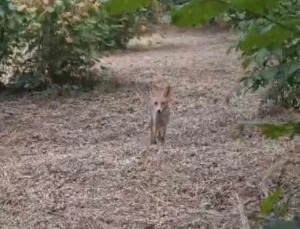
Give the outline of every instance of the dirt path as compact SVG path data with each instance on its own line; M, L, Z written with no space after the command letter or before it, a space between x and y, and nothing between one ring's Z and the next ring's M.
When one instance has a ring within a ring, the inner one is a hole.
M149 146L148 115L143 103L143 97L133 89L121 88L118 92L85 96L78 98L53 100L37 98L26 98L16 101L6 101L1 103L0 112L0 179L0 224L7 228L90 228L105 229L126 228L130 229L171 228L242 228L237 207L236 193L247 210L253 208L261 194L260 183L265 170L277 158L285 152L286 144L265 140L257 133L249 131L243 139L235 138L237 121L256 118L258 110L258 98L254 95L248 96L241 101L236 101L227 105L225 99L235 87L234 80L241 74L236 54L226 55L226 49L234 42L234 36L226 32L199 31L195 32L177 33L171 31L163 42L163 47L117 55L103 59L105 63L110 63L117 77L126 81L133 81L144 93L151 81L168 80L179 103L173 105L173 111L165 146Z

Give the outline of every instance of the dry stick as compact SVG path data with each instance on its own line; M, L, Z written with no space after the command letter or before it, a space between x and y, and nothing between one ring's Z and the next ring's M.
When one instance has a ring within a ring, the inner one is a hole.
M228 222L225 222L222 227L221 229L225 229L226 225L227 227Z
M156 201L161 203L165 205L164 206L169 208L171 207L169 207L167 202L159 198L152 194L144 188L142 186L139 182L138 184L139 188L146 194L152 198L152 199L156 200Z
M268 180L275 171L281 169L287 164L291 162L291 160L289 159L284 159L280 161L271 166L264 177L263 178L261 184L262 191L265 197L267 197L269 192L268 183L267 185Z
M238 194L234 194L236 195L237 205L238 203L238 209L240 214L241 222L243 227L241 228L246 229L250 229L250 227L248 219L245 214L244 209L244 207L239 198Z

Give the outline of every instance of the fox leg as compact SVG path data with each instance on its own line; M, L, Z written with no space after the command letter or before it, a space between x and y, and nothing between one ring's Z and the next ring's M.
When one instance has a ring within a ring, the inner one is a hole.
M166 125L163 129L162 142L164 143L165 142L165 138L167 129L167 127Z
M162 129L161 126L158 130L158 140L161 141L162 141L162 140L163 134L162 136L163 132L162 134Z
M166 127L161 127L159 133L159 138L162 143L166 142L165 141Z
M151 120L151 137L150 144L156 144L157 142L156 141L157 129L155 125L154 124L153 120Z

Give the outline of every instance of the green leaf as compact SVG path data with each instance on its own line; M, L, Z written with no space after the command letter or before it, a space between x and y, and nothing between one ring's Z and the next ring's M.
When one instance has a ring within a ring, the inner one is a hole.
M116 15L121 14L127 12L133 12L137 10L142 7L146 7L150 5L152 1L150 0L110 0L104 4L104 6L108 13L112 15Z
M47 12L52 13L54 12L55 8L51 6L47 6L46 9Z
M269 196L261 202L261 214L267 216L271 213L277 200L281 197L282 194L282 190L280 189L278 189Z
M262 48L264 47L270 49L274 49L282 45L283 41L289 38L293 33L292 31L289 31L285 29L278 25L274 24L272 28L264 33L260 33L256 28L251 29L244 39L239 43L238 47L245 52L249 52L253 48Z
M298 61L294 61L289 63L288 63L284 65L283 64L282 70L286 80L288 80L288 79L293 77L298 82L299 82L300 79L299 78L297 74L300 70L300 62Z
M257 73L257 77L261 78L264 81L269 81L267 82L273 81L275 80L277 75L278 75L279 71L279 69L276 65L275 67L271 67L264 70L260 71Z
M300 24L300 19L294 19L286 21L282 22L278 22L281 24L273 24L269 25L260 31L258 28L253 26L244 38L239 44L238 47L245 52L249 52L253 48L260 48L275 49L282 46L283 42L288 39L294 35L296 35L299 30L296 29L296 26Z
M29 13L33 13L37 11L37 8L35 7L29 7L31 8L27 8L27 12Z
M230 6L230 5L224 2L216 0L194 0L180 9L172 12L172 23L180 27L189 27L207 23L210 19L218 15L227 10Z
M22 5L21 5L17 7L17 11L21 12L22 11L26 9L26 5L24 4Z
M273 124L265 123L261 121L243 121L239 124L244 128L245 126L250 127L258 127L262 132L265 136L275 139L283 136L287 136L300 135L300 121L296 122L292 122L281 124Z
M0 10L0 17L4 17L5 16L5 12L1 9Z
M12 11L16 10L16 6L14 4L10 3L8 4L8 8Z
M240 10L251 11L251 12L263 14L267 8L268 9L278 6L277 5L283 0L231 0L231 2L236 8Z
M294 128L293 125L287 124L278 125L272 124L261 124L257 126L257 127L261 129L262 133L266 136L273 139L276 139L282 136L292 136L294 132Z

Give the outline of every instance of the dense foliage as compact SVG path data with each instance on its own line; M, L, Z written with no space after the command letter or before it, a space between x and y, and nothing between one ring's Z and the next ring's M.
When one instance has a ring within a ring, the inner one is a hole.
M101 2L85 0L4 0L0 2L0 64L2 76L10 76L8 86L15 89L41 89L51 84L79 84L85 87L94 87L95 79L89 69L101 55L105 51L112 49L123 49L132 37L147 32L147 27L149 23L156 23L159 12L156 1L150 1L145 5L146 9L141 7L133 12L126 12L115 14L112 9L119 9L109 2L105 6Z
M221 16L234 23L235 27L241 34L240 39L235 47L242 52L243 62L243 66L245 70L245 75L241 80L247 88L255 91L262 87L268 87L265 100L289 106L299 107L299 39L300 35L298 26L300 22L300 2L296 0L294 1L281 0L271 1L250 1L246 0L242 1L237 0L225 1L214 0L212 1L203 1L194 1L184 7L179 11L174 12L173 17L173 22L180 26L190 26L200 24L207 23L210 18L217 16ZM193 14L193 20L189 20L189 14Z

